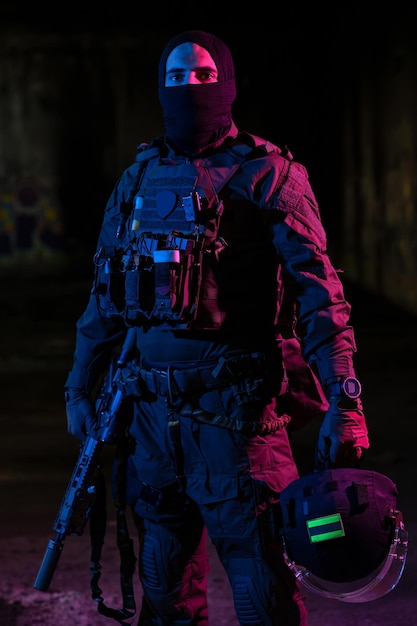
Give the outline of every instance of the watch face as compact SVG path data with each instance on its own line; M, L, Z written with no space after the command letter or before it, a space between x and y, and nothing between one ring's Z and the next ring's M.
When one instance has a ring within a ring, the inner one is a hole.
M361 385L359 381L354 377L346 377L341 383L342 390L345 395L350 398L354 399L359 397L361 393Z

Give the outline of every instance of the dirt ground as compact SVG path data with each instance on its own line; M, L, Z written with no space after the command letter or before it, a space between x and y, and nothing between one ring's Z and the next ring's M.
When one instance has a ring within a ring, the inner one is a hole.
M1 373L0 502L0 626L104 626L115 622L98 614L97 605L89 595L89 541L88 530L81 536L66 537L61 556L48 591L37 591L33 586L49 539L54 538L53 525L78 454L78 442L67 434L63 397L63 384L71 363L76 320L86 301L90 281L83 278L27 277L3 277L0 295L1 343L0 366ZM399 487L399 506L404 515L410 541L405 571L397 587L383 598L365 604L351 604L327 599L305 592L310 626L417 626L417 507L415 493L417 479L416 452L417 421L416 360L417 332L416 319L383 301L349 288L347 294L353 306L353 322L356 329L358 348L356 368L364 387L364 400L372 444L364 463L365 467L388 475ZM211 566L209 593L211 626L238 626L228 583L210 544ZM114 515L110 506L108 530L103 551L100 584L106 604L114 608L121 608ZM308 471L313 455L315 429L315 424L297 435L294 443L301 467ZM138 582L135 590L138 612L140 605L140 586ZM136 624L137 615L125 623Z

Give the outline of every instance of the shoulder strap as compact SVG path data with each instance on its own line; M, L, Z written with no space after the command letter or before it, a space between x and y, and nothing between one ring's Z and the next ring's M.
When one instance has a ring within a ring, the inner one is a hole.
M137 148L137 151L135 159L135 162L141 163L152 159L160 156L161 152L161 143L159 138L158 138L149 143L142 142Z
M142 181L146 168L148 162L153 159L160 156L160 147L158 139L150 143L142 143L138 146L135 159L135 163L139 163L138 171L130 190L127 200L120 202L119 215L119 224L116 236L119 240L122 236L126 222L133 210L133 201Z

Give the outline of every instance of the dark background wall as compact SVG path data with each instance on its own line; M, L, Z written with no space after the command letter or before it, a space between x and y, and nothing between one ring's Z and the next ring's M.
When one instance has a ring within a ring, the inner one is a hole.
M329 236L329 252L352 281L417 313L416 273L417 269L416 100L416 11L398 3L387 12L365 11L362 3L342 3L331 9L301 4L232 6L227 3L155 2L92 7L89 3L45 7L39 2L27 6L5 1L0 7L0 270L56 271L69 265L89 267L105 201L120 172L133 160L136 145L164 132L155 83L160 52L169 38L181 30L196 28L215 32L229 44L236 62L238 94L233 116L239 126L283 146L287 144L296 159L307 166Z

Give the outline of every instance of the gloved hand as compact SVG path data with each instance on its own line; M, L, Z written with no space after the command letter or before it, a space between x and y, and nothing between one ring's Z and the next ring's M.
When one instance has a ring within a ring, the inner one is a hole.
M363 450L369 448L368 432L360 398L352 399L340 396L334 396L329 399L330 406L325 415L319 433L319 437L316 449L316 465L318 469L327 469L331 467L353 467L357 466Z
M90 399L86 392L81 389L75 388L67 388L65 392L66 411L68 428L68 432L83 441L87 435L95 436L97 430L97 421L94 404Z

